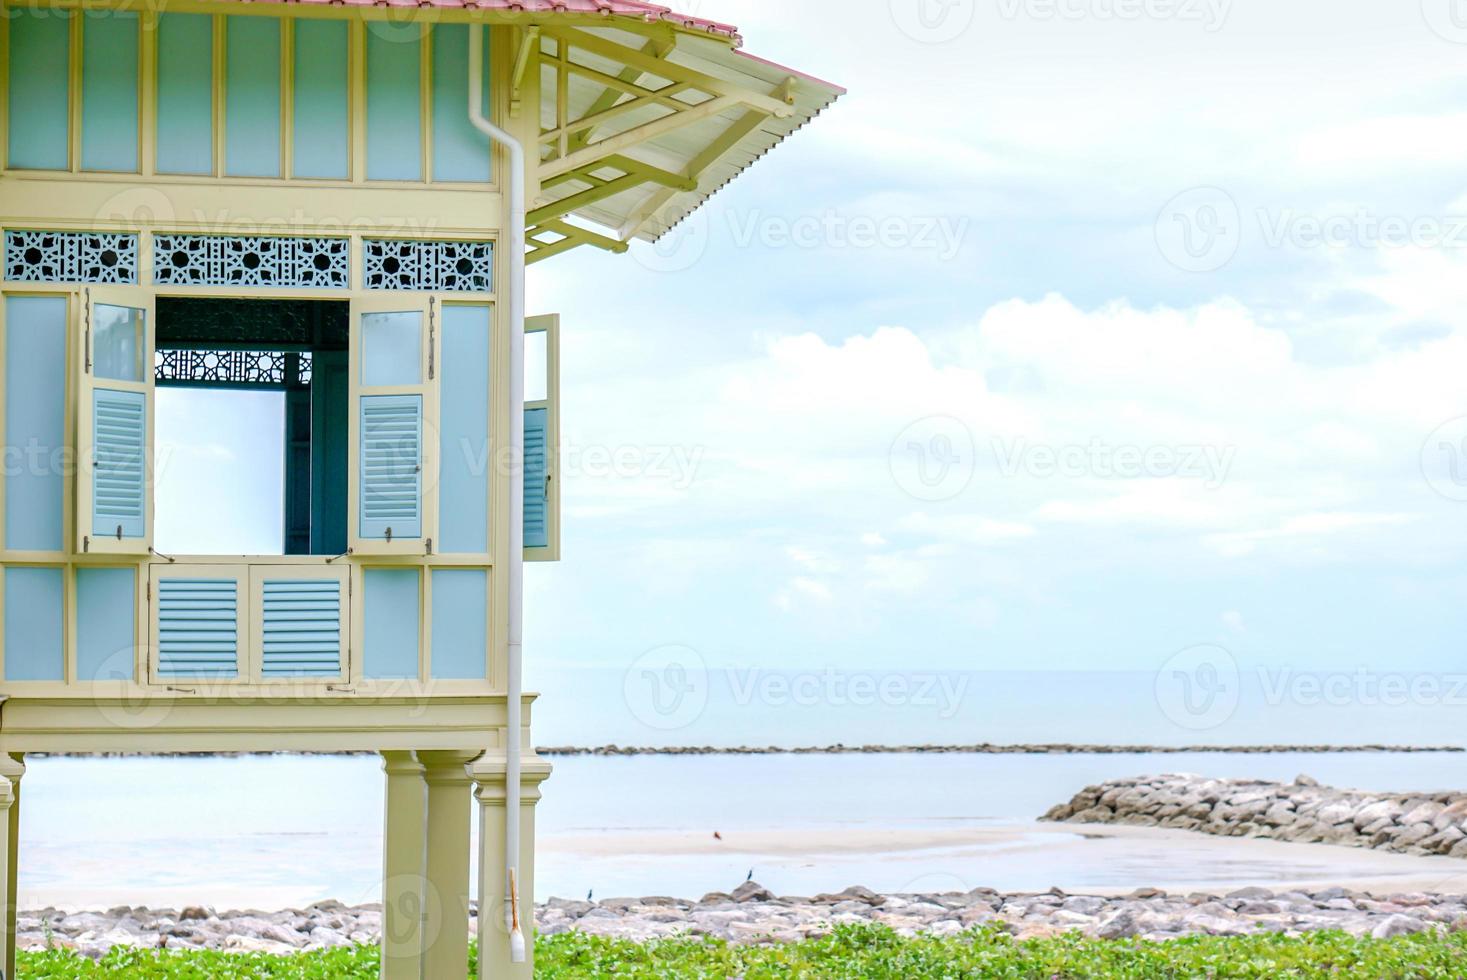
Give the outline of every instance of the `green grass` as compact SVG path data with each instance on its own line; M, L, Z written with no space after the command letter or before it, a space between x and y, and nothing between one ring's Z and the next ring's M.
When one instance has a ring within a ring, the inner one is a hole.
M1379 941L1326 932L1296 939L1273 936L1233 938L1197 937L1157 945L1136 940L1109 942L1072 936L1019 942L1000 932L977 932L951 939L904 939L879 926L841 928L828 938L781 946L735 946L686 938L644 944L571 934L540 940L537 946L537 976L554 980L613 977L627 980L812 978L934 980L1021 978L1041 980L1214 978L1272 980L1276 978L1408 978L1457 980L1467 974L1467 932L1441 937L1429 934ZM376 980L378 969L376 948L358 947L287 957L217 953L178 953L116 949L98 964L62 951L20 954L19 978L162 980Z

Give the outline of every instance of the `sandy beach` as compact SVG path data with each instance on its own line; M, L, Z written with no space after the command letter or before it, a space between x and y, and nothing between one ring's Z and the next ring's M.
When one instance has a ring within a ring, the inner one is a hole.
M1279 890L1343 887L1361 891L1459 893L1467 890L1467 861L1436 856L1420 857L1317 844L1300 844L1257 839L1217 838L1168 829L1100 826L1082 827L1036 824L945 829L895 828L883 830L832 828L802 831L757 830L722 833L723 840L692 833L631 833L564 835L543 838L543 859L659 862L680 858L737 858L754 866L767 877L771 870L838 866L853 859L879 863L898 877L911 871L910 890L930 890L950 876L952 891L991 886L988 882L966 875L923 872L929 866L968 868L986 859L1017 860L1047 871L1052 885L1070 893L1121 895L1141 885L1174 892L1223 891L1254 885ZM1096 874L1096 863L1108 866L1108 873Z

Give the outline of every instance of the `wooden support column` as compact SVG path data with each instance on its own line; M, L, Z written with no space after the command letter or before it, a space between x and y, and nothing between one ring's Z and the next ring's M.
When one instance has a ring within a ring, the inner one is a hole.
M3 891L0 900L3 904L4 928L0 941L4 945L0 956L5 980L14 979L16 954L15 943L17 921L20 796L20 782L25 770L22 755L0 755L0 824L3 824L5 845L0 851L0 857L4 862L4 868L0 870L0 887Z
M466 767L480 752L437 751L416 753L417 761L422 765L427 789L426 896L422 954L422 976L431 980L464 980L467 976L470 887L469 862L471 818L470 780Z
M479 912L477 931L479 947L479 980L532 980L534 971L534 895L535 807L541 797L540 785L550 774L551 766L539 758L528 757L522 762L521 841L518 884L520 925L527 944L527 961L521 964L511 963L505 916L505 769L505 759L501 756L483 758L469 767L479 811L479 877L478 890Z
M420 980L425 904L426 791L423 767L410 752L382 752L385 777L385 802L382 936L380 977L384 980Z

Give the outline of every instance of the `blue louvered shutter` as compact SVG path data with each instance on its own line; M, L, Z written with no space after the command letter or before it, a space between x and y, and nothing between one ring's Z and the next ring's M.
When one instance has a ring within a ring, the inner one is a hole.
M239 585L235 579L180 579L161 579L158 586L158 673L164 677L235 678L239 670Z
M143 393L96 388L93 392L93 440L92 535L99 538L143 538L146 534L146 457L147 399Z
M548 469L548 408L525 409L524 506L524 547L529 548L545 548L549 546L549 506L547 481Z
M312 677L333 677L342 674L342 586L338 580L267 580L263 584L263 608L262 673L265 678Z
M422 471L423 461L423 398L419 395L399 396L365 396L360 399L360 534L363 539L394 540L422 538L423 521Z

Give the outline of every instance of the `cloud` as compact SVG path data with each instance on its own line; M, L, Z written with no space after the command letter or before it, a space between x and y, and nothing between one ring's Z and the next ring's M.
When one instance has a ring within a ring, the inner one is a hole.
M1321 4L1237 4L1224 30L1209 33L1190 23L1009 20L978 4L972 30L947 45L916 45L886 15L845 22L842 45L809 48L830 17L817 6L719 0L717 16L744 24L754 50L851 86L849 98L715 199L706 255L674 277L588 251L534 267L537 307L564 311L565 427L577 446L677 447L701 453L693 480L682 485L647 475L591 481L572 474L562 488L577 520L564 564L555 622L605 620L598 598L632 569L646 606L616 587L617 613L677 640L700 635L770 657L889 657L893 632L956 658L973 655L961 639L980 629L989 662L1149 661L1188 629L1202 642L1239 625L1256 646L1295 650L1342 623L1334 654L1363 643L1366 630L1419 623L1461 606L1441 599L1467 510L1436 495L1421 474L1421 446L1444 421L1467 415L1467 248L1305 247L1261 242L1260 216L1448 216L1461 213L1459 51L1427 30L1415 5L1342 0L1320 21ZM957 259L900 249L737 245L727 219L902 213L969 221ZM1236 198L1246 224L1238 258L1213 274L1183 275L1158 254L1154 226L1163 203L1198 183L1217 184ZM903 484L897 458L909 444L959 471L948 494ZM1396 69L1383 75L1347 70L1386 48ZM1324 24L1331 42L1305 51L1290 40ZM956 422L952 432L908 429L933 417ZM1252 610L1287 601L1287 625ZM798 652L779 641L801 629Z
M789 581L787 585L775 598L775 605L783 611L792 612L811 603L826 604L834 600L834 596L830 588L821 582L808 577L798 577Z
M1276 527L1242 532L1210 535L1203 539L1206 546L1223 557L1242 557L1252 554L1261 543L1303 538L1317 538L1365 528L1394 527L1408 523L1414 519L1412 515L1396 514L1317 513L1297 516Z
M958 541L971 544L985 544L1031 537L1037 532L1030 523L996 520L976 515L966 514L945 515L935 517L924 512L917 512L902 518L897 525L900 530L917 536L937 538L944 541Z

